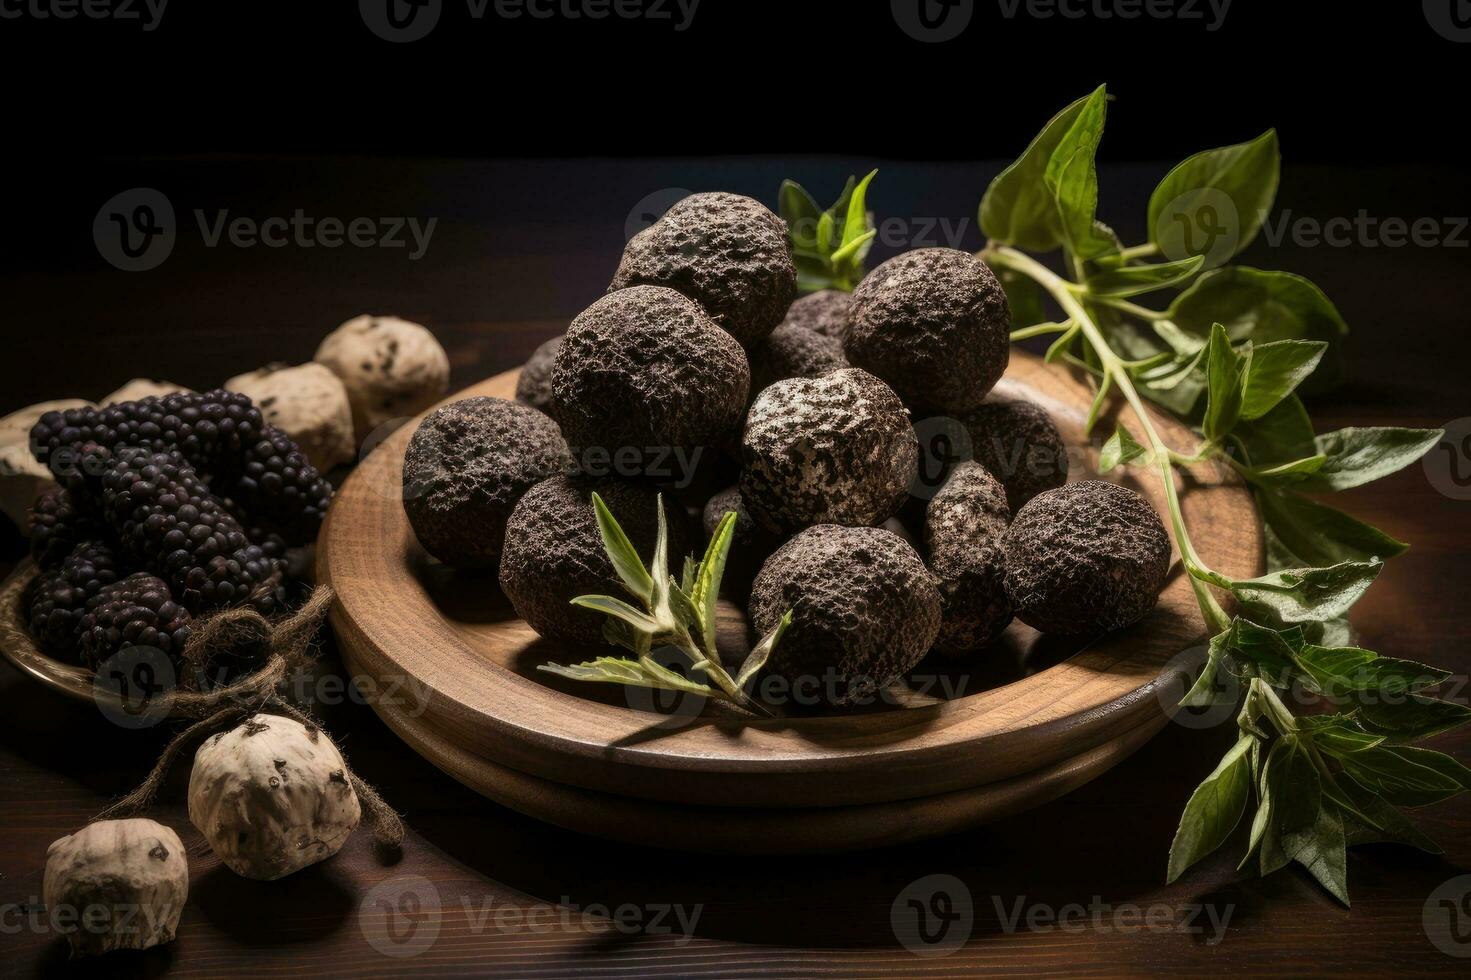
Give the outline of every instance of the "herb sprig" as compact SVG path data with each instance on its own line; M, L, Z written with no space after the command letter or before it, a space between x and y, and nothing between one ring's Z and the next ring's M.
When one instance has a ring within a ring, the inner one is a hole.
M626 590L640 603L640 609L621 599L603 594L574 597L572 604L605 614L604 635L609 642L633 653L633 658L602 657L572 666L545 664L537 669L575 680L666 690L728 702L755 714L769 717L771 710L745 694L744 687L761 670L792 620L790 610L751 651L734 678L724 669L717 647L717 601L734 534L737 513L728 510L719 523L699 564L687 555L680 581L668 573L668 534L662 495L658 498L656 547L647 567L626 534L599 494L593 493L592 501L603 546ZM654 649L672 645L689 659L689 677L654 660ZM703 674L706 683L694 678Z
M798 286L803 293L829 289L852 291L864 275L865 261L877 234L866 206L866 193L878 171L873 170L860 180L850 177L836 202L826 210L820 209L815 200L800 184L790 180L784 181L779 192L779 212L786 222L798 275Z
M1337 342L1348 329L1338 311L1314 284L1289 273L1219 265L1246 246L1262 226L1276 196L1280 165L1276 134L1194 155L1167 174L1149 201L1150 241L1130 247L1096 217L1099 188L1095 160L1109 100L1102 87L1055 115L1019 159L993 180L980 205L980 223L989 241L980 255L1000 276L1012 302L1015 340L1052 334L1047 362L1068 364L1092 379L1096 397L1086 423L1091 430L1114 394L1129 404L1140 437L1120 425L1101 448L1101 470L1132 463L1154 469L1166 494L1172 532L1210 634L1206 664L1181 707L1210 705L1245 693L1237 722L1241 736L1187 802L1169 857L1168 881L1224 844L1256 800L1243 868L1253 863L1265 875L1295 861L1347 905L1346 846L1371 841L1395 841L1437 853L1439 849L1396 808L1430 804L1471 788L1471 771L1447 755L1408 744L1471 721L1471 708L1426 694L1448 676L1440 670L1353 647L1346 616L1403 542L1305 494L1360 486L1411 465L1440 440L1441 430L1354 427L1317 435L1297 391L1336 365ZM1175 485L1175 469L1216 460L1239 475L1255 495L1267 530L1269 573L1238 580L1209 567L1193 546ZM1186 453L1167 447L1149 418L1145 398L1191 421L1200 442ZM1333 713L1297 714L1278 693L1302 691ZM1059 275L1026 253L1059 250L1070 276ZM1174 289L1164 310L1139 305L1134 297ZM1064 312L1062 321L1045 321L1045 297ZM1238 216L1234 235L1222 222L1222 202ZM1237 615L1227 614L1221 596L1232 597Z

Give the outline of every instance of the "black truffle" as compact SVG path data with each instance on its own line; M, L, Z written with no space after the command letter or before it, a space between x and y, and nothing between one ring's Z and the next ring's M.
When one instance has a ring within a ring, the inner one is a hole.
M629 241L609 289L613 291L640 284L668 286L697 301L720 326L748 348L767 336L783 317L796 295L796 274L783 220L757 201L735 194L719 192L690 195L675 204L662 218Z
M783 323L752 350L750 356L752 397L776 381L791 378L812 378L849 366L840 341L805 328Z
M105 587L117 581L123 565L111 546L102 542L81 542L54 568L42 571L32 583L28 600L29 615L28 624L32 635L43 650L54 655L69 656L75 652L78 629L88 602Z
M1047 411L1027 400L1003 400L992 398L960 418L968 432L975 458L1006 486L1008 504L1014 513L1039 493L1062 486L1066 483L1069 462L1066 445Z
M558 420L580 466L591 475L660 475L653 470L668 463L672 450L689 453L730 444L735 437L747 400L750 377L745 353L730 335L716 327L695 302L674 290L656 286L636 286L606 295L574 319L558 352L552 379Z
M989 268L972 254L949 248L929 248L904 253L878 266L859 283L852 296L845 347L849 362L882 378L917 412L959 413L978 406L1003 374L1009 361L1009 310L1003 288Z
M932 646L942 624L940 598L930 574L913 548L892 532L880 528L819 525L797 534L766 561L754 584L750 602L751 623L758 636L772 630L789 608L794 619L765 667L791 684L794 699L814 692L821 700L839 705L869 696L912 668Z
M792 303L783 321L782 326L797 326L841 341L847 330L851 293L829 289L815 292L801 297Z
M588 594L610 595L638 605L628 594L604 549L591 500L593 491L600 495L646 563L652 558L657 532L657 492L645 484L611 478L597 479L559 475L535 485L520 498L508 522L499 573L500 586L518 614L543 637L581 644L602 644L604 615L569 604L571 599ZM670 572L677 575L692 541L684 511L666 498L665 512L669 535Z
M404 509L419 541L425 550L450 566L462 568L494 568L499 562L507 521L519 498L535 484L571 467L571 458L556 423L535 408L504 399L477 397L454 402L435 411L424 419L409 442L403 462Z
M925 539L929 567L937 579L942 608L942 625L936 647L947 654L963 654L982 648L997 639L1013 617L1011 603L1005 591L1001 541L1011 516L1001 483L979 464L968 461L958 465L946 484L928 504L925 521Z
M554 400L552 377L557 352L563 340L563 336L557 336L539 346L524 365L518 378L515 396L517 400L548 414L554 416L553 406Z
M751 407L742 441L741 495L752 516L770 531L787 532L816 524L877 525L894 514L907 494L918 461L918 442L903 405L885 383L862 370L844 369L813 379L787 379L764 389Z
M79 630L78 643L83 661L94 670L116 653L129 647L145 647L155 649L177 660L189 638L191 618L187 610L173 600L167 583L152 575L140 572L105 587L90 601Z
M1044 632L1065 635L1091 635L1118 629L1138 621L1154 607L1170 565L1171 543L1165 527L1149 502L1132 490L1100 481L1084 481L1041 493L1020 510L1002 540L1006 587L1019 619Z

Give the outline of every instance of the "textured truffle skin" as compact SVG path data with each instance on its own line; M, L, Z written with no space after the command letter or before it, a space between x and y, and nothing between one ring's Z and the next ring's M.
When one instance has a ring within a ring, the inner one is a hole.
M718 324L748 348L766 337L783 317L796 295L796 273L783 221L763 205L748 197L722 192L693 194L676 203L661 219L629 240L609 288L610 292L641 283L672 287L699 303Z
M942 625L936 646L943 652L958 656L984 647L1000 636L1013 617L1011 603L1005 591L1001 541L1011 517L1002 484L979 464L969 461L961 463L926 508L924 537L931 572L935 575L942 605Z
M477 397L450 403L427 416L410 439L403 463L404 508L421 546L445 563L458 568L495 568L499 563L506 523L519 498L536 483L571 468L571 459L556 422L530 406L499 398Z
M552 378L557 353L564 338L559 335L540 345L524 365L518 378L515 396L517 400L554 417L554 396Z
M847 331L851 294L838 290L829 289L817 291L801 297L794 301L787 312L782 325L800 327L841 341Z
M241 725L208 738L196 753L188 790L188 816L226 866L244 877L268 882L335 855L361 820L361 806L337 747L318 729L281 715L256 714Z
M595 470L587 451L594 448L617 460L622 452L639 467L645 457L666 457L670 449L692 450L723 446L734 440L747 400L750 376L745 353L730 335L719 329L696 303L674 290L657 286L636 286L607 294L574 319L557 354L553 376L554 398L563 435L586 470Z
M1014 514L1039 493L1064 486L1068 472L1067 449L1058 430L1046 411L1034 403L1024 400L1003 400L992 398L960 418L970 436L974 457L1002 482L1006 489L1008 504Z
M530 488L517 504L508 523L499 572L500 587L520 616L543 637L579 644L602 644L605 615L570 605L570 600L582 595L599 594L630 599L604 549L590 496L594 491L600 495L646 564L652 558L657 532L657 491L645 484L613 478L594 479L559 475ZM677 574L692 540L684 511L666 498L665 514L669 533L670 572Z
M83 662L95 670L111 656L128 647L144 647L158 650L177 662L190 635L191 617L186 609L174 601L167 583L147 572L139 572L103 588L87 603L87 610L80 623L77 642Z
M793 684L794 694L816 681L815 691L838 706L870 695L913 667L931 647L941 627L940 595L915 549L898 536L882 528L817 525L796 535L766 561L755 581L750 600L750 617L756 634L765 635L790 608L794 619L765 667Z
M351 405L356 442L360 445L376 428L392 420L419 415L447 394L449 381L448 355L431 332L421 325L395 317L363 315L344 322L321 342L314 358L339 377L346 388Z
M775 381L798 377L815 377L850 366L839 340L799 326L783 323L774 330L770 336L753 348L750 357L752 379L751 392L753 397Z
M889 387L872 375L858 369L844 369L813 379L789 379L773 384L761 392L750 409L742 442L741 496L753 517L770 531L787 532L816 524L877 525L894 514L905 497L918 461L918 442L903 405Z
M28 625L31 633L43 650L54 655L69 657L76 653L78 634L90 601L106 587L117 582L125 566L110 545L99 541L79 543L56 568L41 572L32 584L28 604L29 610Z
M1042 632L1064 635L1091 635L1118 629L1138 621L1154 607L1170 565L1170 538L1157 513L1145 498L1129 489L1099 481L1084 481L1041 493L1020 510L1002 540L1006 590L1014 603L1017 617Z
M1010 312L1003 288L987 266L969 253L947 248L929 248L906 252L878 266L859 283L852 296L845 347L849 362L882 378L918 413L959 413L978 406L1008 366Z
M48 849L43 882L43 899L47 908L59 919L64 911L76 926L66 933L73 957L100 955L118 949L142 950L173 940L188 891L188 865L185 849L175 831L147 818L98 821L53 842ZM106 909L107 921L97 924L90 909Z

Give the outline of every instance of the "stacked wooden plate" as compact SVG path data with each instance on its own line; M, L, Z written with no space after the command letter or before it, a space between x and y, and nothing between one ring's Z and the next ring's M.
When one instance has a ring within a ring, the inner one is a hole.
M457 573L429 558L416 542L401 507L401 463L413 426L406 426L373 452L342 487L319 541L318 575L339 593L332 620L344 658L382 717L418 753L467 785L507 806L574 831L677 848L749 853L856 849L938 835L1027 808L1062 795L1107 770L1159 730L1180 693L1179 656L1205 641L1190 584L1176 564L1155 611L1136 627L1085 645L1059 643L1016 623L999 646L968 667L928 658L895 703L852 714L756 721L682 701L671 715L648 693L565 681L534 669L541 663L577 663L599 653L543 641L509 608L491 575ZM1225 473L1204 468L1182 491L1185 516L1204 560L1227 575L1258 575L1264 558L1260 525L1248 492ZM1018 351L1003 385L1047 408L1072 447L1072 479L1088 478L1096 455L1081 430L1093 394L1078 380ZM735 661L748 641L741 612L728 606L721 645ZM1163 495L1152 470L1118 476L1164 510ZM513 396L515 372L490 379L456 396ZM1193 438L1178 422L1158 417L1165 439L1187 449Z

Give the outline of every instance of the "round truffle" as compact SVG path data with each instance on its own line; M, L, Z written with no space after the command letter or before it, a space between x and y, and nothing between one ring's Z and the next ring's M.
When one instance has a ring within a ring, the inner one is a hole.
M528 405L498 398L474 397L449 404L426 416L410 440L403 462L404 509L423 548L446 564L461 568L495 568L499 561L507 522L519 498L534 485L571 467L571 459L556 422Z
M905 497L918 460L918 442L903 405L889 387L868 372L849 368L811 379L790 379L777 382L761 392L750 409L742 442L741 495L753 517L770 531L791 532L814 524L877 525L894 514Z
M606 553L597 524L591 495L598 492L645 563L652 558L657 532L658 492L645 484L613 478L595 479L559 475L534 486L520 500L508 521L499 574L500 587L518 613L540 636L575 643L602 644L605 615L569 604L574 597L592 594L608 595L631 600ZM685 511L666 498L665 515L669 533L670 572L677 573L691 542Z
M1012 605L1005 591L1001 541L1011 517L1002 484L979 464L969 461L961 463L928 505L925 518L925 540L930 570L936 577L942 608L942 625L936 647L948 654L965 654L988 645L999 636L1012 619Z
M319 346L314 359L324 365L341 379L349 395L357 444L361 444L376 428L390 421L418 415L446 395L449 381L449 364L447 354L431 332L421 325L397 318L364 315L349 320L328 335Z
M841 341L847 329L851 294L838 290L829 289L817 291L801 297L794 301L788 310L782 324L804 328Z
M748 347L765 338L782 319L796 295L796 272L783 220L753 198L718 192L691 195L676 203L661 219L629 240L609 292L640 284L668 286L697 301L724 330Z
M969 435L973 454L1005 486L1008 504L1014 513L1039 493L1062 486L1066 483L1069 465L1067 449L1056 426L1045 410L1031 401L991 399L960 418Z
M552 408L554 401L552 383L552 377L557 353L564 338L560 335L547 341L538 347L524 365L518 378L515 396L518 400L550 415L555 414Z
M796 535L767 560L753 585L750 603L751 622L758 636L771 631L789 609L793 620L764 668L791 683L794 698L813 691L822 700L838 706L872 694L912 668L932 646L941 626L941 602L932 577L914 549L898 536L882 528L817 525Z
M850 366L839 340L805 328L784 323L751 350L750 360L752 380L751 393L753 397L775 381L798 377L811 378Z
M1091 635L1118 629L1138 621L1154 607L1170 565L1171 543L1162 521L1148 501L1132 490L1102 481L1084 481L1041 493L1018 512L1002 540L1006 590L1020 619L1042 632L1064 635Z
M227 390L246 394L260 411L264 419L287 434L319 471L325 473L338 465L352 462L356 455L353 420L347 391L341 380L324 365L314 362L296 366L272 365L230 379L222 386Z
M882 378L916 411L958 413L977 407L1003 374L1009 361L1009 308L1001 284L986 265L969 253L947 248L930 248L906 252L878 266L859 283L852 296L845 347L849 362Z
M750 377L746 354L730 335L719 329L696 303L675 290L657 286L636 286L603 296L573 321L556 356L552 382L558 419L580 465L589 475L660 476L653 467L668 464L672 449L687 453L732 443L747 401Z

